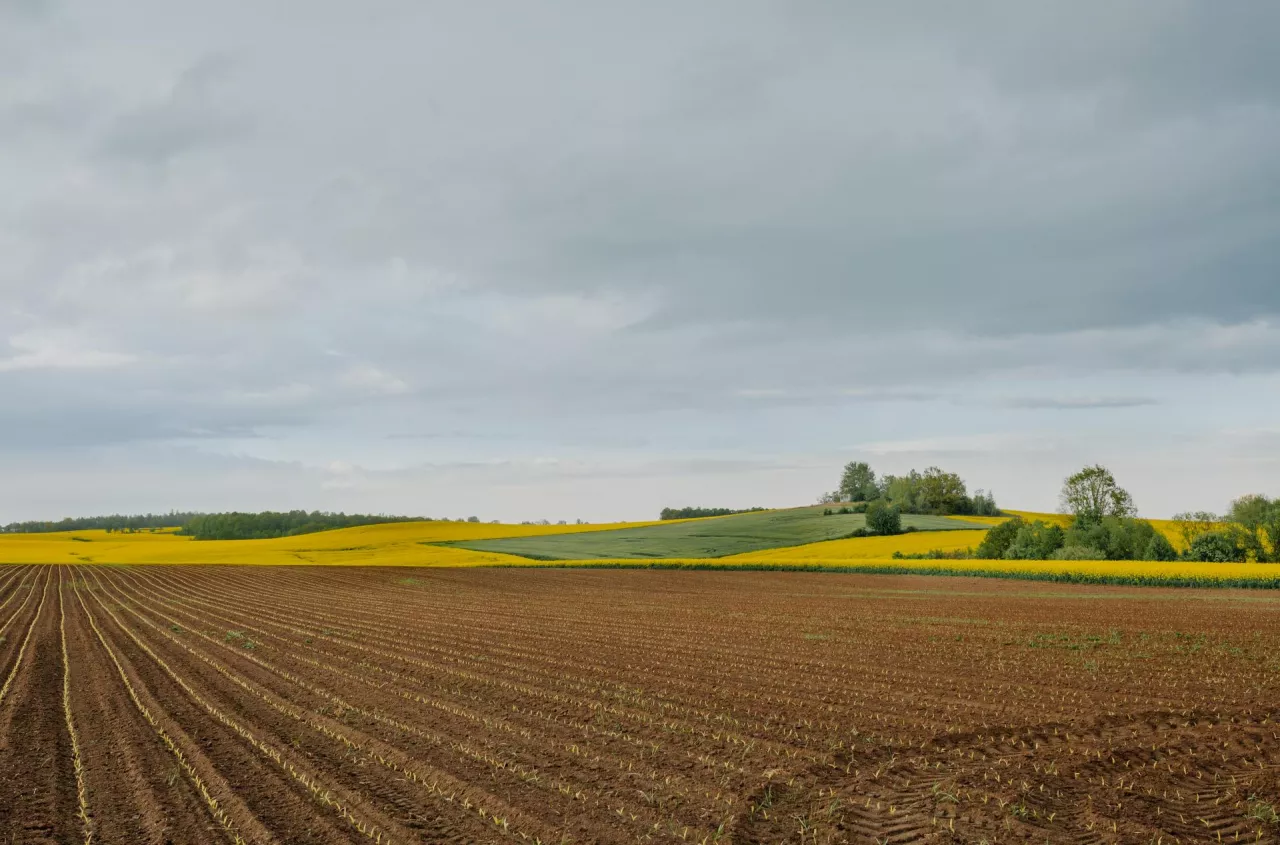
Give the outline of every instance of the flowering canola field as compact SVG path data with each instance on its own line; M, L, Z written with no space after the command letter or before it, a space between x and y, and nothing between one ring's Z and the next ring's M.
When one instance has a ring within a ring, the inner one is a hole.
M504 554L474 552L428 544L446 541L599 531L659 524L648 522L578 525L511 525L435 521L377 524L296 536L258 540L196 540L170 532L124 534L93 530L39 534L0 534L0 563L195 564L306 565L345 565L482 566L521 560Z
M933 550L956 551L978 546L984 533L980 530L922 531L896 536L843 539L713 558L667 558L648 560L541 561L507 554L434 545L443 542L613 530L664 524L659 521L586 525L514 525L435 521L382 524L264 540L198 541L169 532L124 534L93 530L43 534L0 534L0 563L40 563L120 565L199 564L459 567L563 567L709 569L769 569L966 575L1069 582L1204 586L1239 586L1280 588L1280 566L1264 564L1212 564L1184 562L917 560L893 559L893 553L920 554ZM1181 542L1174 522L1153 520L1153 524L1177 545ZM1064 520L1061 515L1015 512L1026 519ZM964 517L965 521L997 524L1004 519Z

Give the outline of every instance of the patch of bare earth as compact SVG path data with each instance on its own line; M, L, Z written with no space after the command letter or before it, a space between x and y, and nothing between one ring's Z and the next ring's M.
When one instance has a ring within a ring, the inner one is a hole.
M1280 842L1280 597L1269 593L1062 586L970 579L803 573L77 566L0 569L0 842L344 842L1095 843Z

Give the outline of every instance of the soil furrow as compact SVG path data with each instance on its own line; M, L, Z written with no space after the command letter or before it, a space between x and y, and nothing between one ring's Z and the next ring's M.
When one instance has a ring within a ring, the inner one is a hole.
M191 843L519 842L888 843L1280 843L1280 596L1257 592L1065 586L968 579L792 573L185 566L117 567L0 567L0 841Z
M48 566L41 574L39 599L34 603L30 622L0 693L0 808L7 810L0 822L0 841L63 843L82 840L72 750L61 707L62 673L56 591L57 570ZM56 593L53 602L48 599L51 592Z

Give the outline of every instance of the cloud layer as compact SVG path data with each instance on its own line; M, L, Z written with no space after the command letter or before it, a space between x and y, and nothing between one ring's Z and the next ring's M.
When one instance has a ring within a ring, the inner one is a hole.
M1269 46L1280 12L1264 3L937 4L897 11L862 3L538 4L309 3L179 10L168 4L27 3L0 4L0 470L15 479L0 496L0 520L147 507L333 507L445 513L455 501L488 518L642 516L665 504L785 504L814 496L847 457L872 454L894 470L971 453L970 480L1019 505L1052 506L1056 480L1079 461L1133 462L1129 483L1145 511L1222 506L1231 495L1276 485L1273 465L1238 461L1242 431L1268 431L1280 396L1280 60ZM1174 492L1164 483L1171 465L1207 480Z

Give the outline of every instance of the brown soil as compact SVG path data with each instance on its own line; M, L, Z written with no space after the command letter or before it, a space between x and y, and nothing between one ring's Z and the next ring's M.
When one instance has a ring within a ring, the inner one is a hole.
M971 579L801 573L78 566L0 568L0 842L256 843L403 842L1072 843L1280 842L1280 594L1061 586Z

